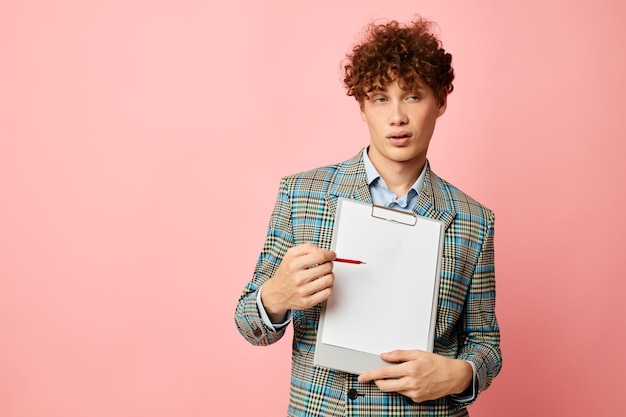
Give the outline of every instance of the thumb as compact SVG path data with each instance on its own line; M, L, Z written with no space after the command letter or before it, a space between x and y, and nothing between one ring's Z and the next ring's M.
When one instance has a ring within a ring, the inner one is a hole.
M422 351L416 350L393 350L395 351L387 352L380 354L382 360L392 363L400 363L409 361L418 358Z

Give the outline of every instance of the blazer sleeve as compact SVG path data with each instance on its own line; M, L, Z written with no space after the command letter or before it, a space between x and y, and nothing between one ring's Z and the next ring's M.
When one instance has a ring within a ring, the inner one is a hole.
M237 329L244 338L254 345L267 345L277 342L284 334L287 326L274 330L268 328L263 322L257 306L257 295L260 288L267 280L273 276L281 262L287 250L294 245L291 202L288 191L288 180L284 177L280 183L278 196L269 223L266 239L252 278L245 287L239 299L234 316Z
M486 220L483 232L484 237L465 301L463 319L464 339L461 343L458 358L473 362L476 367L478 393L488 388L492 381L501 369L502 357L500 347L500 333L495 311L495 289L494 246L494 214L486 208Z

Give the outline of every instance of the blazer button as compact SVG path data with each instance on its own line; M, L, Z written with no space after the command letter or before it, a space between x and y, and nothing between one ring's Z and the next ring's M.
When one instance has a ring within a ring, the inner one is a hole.
M348 398L352 400L355 400L359 395L358 391L355 389L350 389L348 392Z
M260 337L262 334L262 330L260 328L256 327L254 327L253 332L253 333L256 337Z

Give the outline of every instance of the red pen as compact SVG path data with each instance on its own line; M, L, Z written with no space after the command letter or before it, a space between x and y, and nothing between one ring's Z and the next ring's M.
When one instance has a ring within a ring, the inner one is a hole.
M359 260L355 260L342 258L337 258L333 261L338 262L356 264L365 264L365 262Z

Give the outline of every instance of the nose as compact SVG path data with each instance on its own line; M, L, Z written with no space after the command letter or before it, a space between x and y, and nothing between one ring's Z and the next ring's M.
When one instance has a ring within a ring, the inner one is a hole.
M391 125L402 125L408 123L408 118L407 113L404 107L404 103L401 101L393 103L391 107L390 114L390 118L389 120Z

